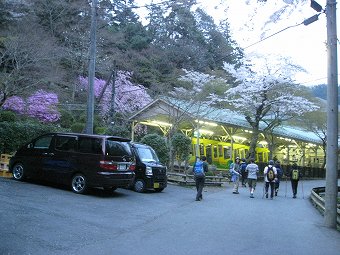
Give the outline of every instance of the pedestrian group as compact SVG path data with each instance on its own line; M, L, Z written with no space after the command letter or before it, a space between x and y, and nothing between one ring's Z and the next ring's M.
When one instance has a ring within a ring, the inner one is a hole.
M268 164L263 171L264 182L262 198L273 199L277 196L280 188L280 183L283 177L285 177L286 181L285 197L287 194L287 180L290 179L293 194L293 198L297 198L298 185L299 181L302 177L302 174L297 164L295 162L288 171L284 173L279 161L269 160ZM254 193L256 188L259 172L259 168L254 159L250 157L248 165L245 159L241 159L237 156L234 163L231 161L229 169L230 179L233 184L232 194L239 194L239 184L241 180L242 187L246 187L248 184L250 198L255 198ZM202 193L205 182L205 175L208 171L208 163L206 162L207 158L203 155L201 158L197 157L193 167L193 171L195 180L197 193L196 196L196 201L201 201L203 198Z

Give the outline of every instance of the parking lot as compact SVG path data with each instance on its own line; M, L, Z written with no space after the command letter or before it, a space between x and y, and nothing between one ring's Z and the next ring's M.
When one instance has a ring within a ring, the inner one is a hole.
M20 182L10 179L0 178L1 227L0 254L207 254L270 254L265 252L272 249L280 249L279 254L337 254L340 249L339 232L322 227L323 218L313 207L308 199L303 199L300 191L297 199L291 199L289 192L284 197L284 188L275 200L262 199L261 187L255 192L255 199L249 199L247 188L242 188L237 196L231 194L231 186L218 187L206 187L203 202L195 202L195 189L170 184L162 193L153 192L142 194L120 188L111 195L101 190L93 190L87 195L78 195L63 187L32 182ZM309 188L322 185L322 181L311 181L304 184L304 195L307 197Z

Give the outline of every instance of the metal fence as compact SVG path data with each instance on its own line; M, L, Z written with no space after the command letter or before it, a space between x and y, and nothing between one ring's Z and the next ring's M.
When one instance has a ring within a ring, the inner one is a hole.
M315 207L324 215L325 209L325 202L323 197L322 194L325 193L325 187L315 187L317 188L313 188L311 192L311 200ZM337 227L340 228L340 207L338 203L337 212ZM338 187L338 192L340 192L340 187Z

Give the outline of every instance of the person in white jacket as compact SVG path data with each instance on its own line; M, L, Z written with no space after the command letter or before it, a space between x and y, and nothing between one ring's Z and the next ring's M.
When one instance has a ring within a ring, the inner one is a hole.
M255 162L254 158L251 158L250 161L250 163L246 166L247 180L249 188L250 194L250 198L254 198L254 193L256 185L258 172L259 172L259 168L257 164L255 164Z

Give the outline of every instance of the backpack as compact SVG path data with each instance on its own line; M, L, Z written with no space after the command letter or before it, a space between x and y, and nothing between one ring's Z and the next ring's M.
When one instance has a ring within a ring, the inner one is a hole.
M198 161L195 163L194 170L194 174L197 175L204 175L203 164L203 162L202 161Z
M274 167L268 166L267 176L267 180L270 182L272 182L275 178L275 174L273 168Z
M292 173L291 177L292 175L291 179L294 180L298 180L299 178L299 170L295 169L293 171L292 169Z

